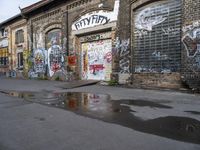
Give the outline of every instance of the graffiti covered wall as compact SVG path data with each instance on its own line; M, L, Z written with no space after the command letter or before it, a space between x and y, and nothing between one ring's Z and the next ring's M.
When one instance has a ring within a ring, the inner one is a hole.
M47 62L46 58L47 60L47 55L45 50L40 48L40 49L35 50L33 57L34 59L34 68L36 73L45 73L46 71L45 65Z
M63 67L64 67L64 61L65 63L64 56L65 54L62 47L62 37L63 39L62 32L62 27L61 23L63 18L60 12L60 9L55 9L57 10L49 11L46 16L46 14L42 14L37 17L32 19L29 26L29 43L30 47L32 50L32 52L29 57L30 66L29 69L29 76L34 78L37 77L43 77L45 76L49 78L56 78L62 74L62 78L63 78L63 74L65 71Z
M110 80L110 76L112 71L112 52L111 54L112 46L112 41L110 40L99 40L101 41L97 41L85 43L82 44L82 53L81 51L82 58L81 62L82 70L82 79L104 80Z
M166 1L154 2L145 6L134 11L133 15L134 29L134 36L133 40L134 56L135 72L152 72L163 73L178 72L180 71L181 57L181 38L180 40L181 34L181 1L179 0L173 1L175 0L168 0Z
M184 74L183 72L184 79L189 86L194 87L198 87L200 82L200 22L199 20L197 21L193 21L192 24L188 25L183 27L182 32L183 30L183 34L182 41L185 55L183 54L184 61L183 62Z
M114 10L113 11L99 10L88 13L82 16L72 24L72 30L78 30L94 27L96 26L108 24L110 22L116 21L118 16L119 2L119 0L115 0Z
M101 1L97 4L98 3L92 0L91 7L93 3L95 5L86 11L84 8L82 15L78 14L75 20L70 27L72 32L72 38L69 44L74 43L70 48L69 56L72 57L77 54L78 63L76 66L76 70L79 77L84 80L94 79L95 80L104 80L108 81L111 79L112 67L112 46L114 38L112 35L115 32L116 24L118 18L119 4L120 0L110 0L106 1ZM69 12L69 17L71 15Z
M52 77L56 72L61 71L62 71L62 70L64 63L64 56L61 46L61 30L59 29L55 29L47 33L46 44L48 45L46 46L48 50L48 64L49 76Z
M187 52L187 56L189 57L193 57L193 58L200 53L200 21L196 21L192 23L192 25L187 26L183 27L183 31L184 35L182 39L182 41Z
M193 89L200 89L200 40L200 15L199 17L200 11L200 2L199 0L195 0L191 1L184 0L182 5L183 9L183 16L182 35L182 79L186 85Z
M78 42L75 39L79 38L79 36L74 36L74 33L78 34L80 29L82 33L89 28L94 28L98 26L104 27L104 25L108 25L111 31L112 25L116 25L117 16L119 4L119 0L115 0L101 1L97 0L91 1L79 0L77 1L56 1L55 3L51 2L51 7L48 5L40 6L45 8L45 13L41 10L30 12L30 17L28 23L28 32L29 48L31 51L28 62L29 62L29 73L30 77L35 77L46 76L50 79L54 79L58 76L62 75L66 80L70 79L73 75L75 79L79 77L78 67L80 59L76 56L78 56L79 47L81 47L81 44L77 45ZM106 55L107 59L112 56ZM70 76L69 78L66 76Z

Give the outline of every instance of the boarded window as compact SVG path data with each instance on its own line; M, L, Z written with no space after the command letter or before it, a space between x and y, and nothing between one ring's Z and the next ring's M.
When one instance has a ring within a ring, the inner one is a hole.
M180 71L181 57L181 0L167 0L165 1L155 2L133 11L134 16L133 20L134 24L134 34L133 38L134 58L133 62L135 67L135 72L160 72L164 73L169 72L176 72Z
M16 30L15 37L15 44L19 44L24 42L24 31L22 30L18 30L17 32Z

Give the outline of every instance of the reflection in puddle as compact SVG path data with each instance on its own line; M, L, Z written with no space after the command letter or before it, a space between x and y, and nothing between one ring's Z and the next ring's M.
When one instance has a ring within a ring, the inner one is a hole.
M172 107L165 105L149 101L139 100L122 100L118 101L110 100L110 96L101 94L83 93L27 93L20 93L12 92L8 95L19 97L29 101L38 103L58 108L60 108L71 111L79 115L86 116L92 118L98 119L110 123L114 123L131 128L138 131L152 134L177 140L194 143L200 144L200 122L195 119L184 117L178 117L172 116L156 118L156 119L147 120L145 121L133 115L135 111L131 109L131 106L144 107L150 107L164 109L171 109Z

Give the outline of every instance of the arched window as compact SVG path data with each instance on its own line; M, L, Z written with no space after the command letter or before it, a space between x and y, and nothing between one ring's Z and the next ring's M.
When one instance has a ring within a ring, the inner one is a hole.
M46 49L48 49L53 45L57 45L61 46L61 29L54 29L50 30L48 33L47 31L46 38Z
M134 32L133 33L133 49L134 61L133 61L135 68L135 72L157 72L161 73L174 72L180 72L181 56L181 0L166 0L164 1L154 2L143 7L137 9L133 11Z
M48 61L49 75L52 76L53 76L54 73L60 70L63 66L64 61L63 52L61 46L61 29L54 29L47 32L46 37L46 48L48 51Z

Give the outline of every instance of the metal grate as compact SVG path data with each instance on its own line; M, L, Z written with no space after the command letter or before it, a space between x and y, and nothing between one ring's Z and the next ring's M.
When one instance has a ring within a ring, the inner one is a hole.
M134 11L134 34L133 38L134 56L134 60L135 72L160 72L164 73L171 72L177 72L180 70L181 58L181 0L166 0L168 1L156 2L152 3Z

